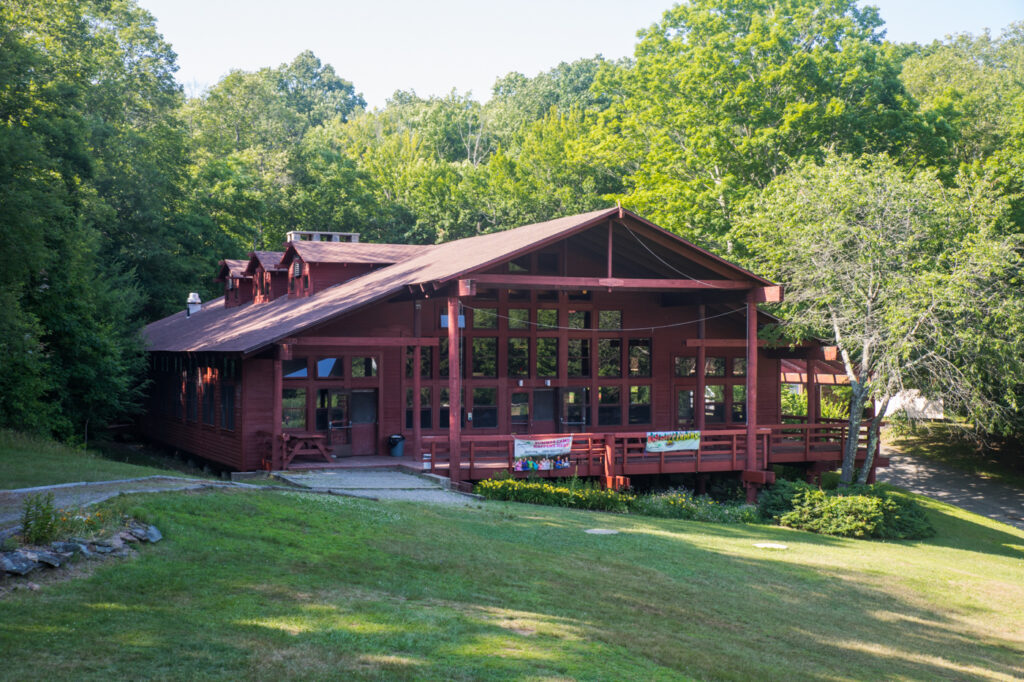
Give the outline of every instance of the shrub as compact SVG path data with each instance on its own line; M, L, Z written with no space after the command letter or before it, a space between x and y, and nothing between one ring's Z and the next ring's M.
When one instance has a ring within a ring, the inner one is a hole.
M840 496L830 496L826 491L810 489L798 492L794 498L792 510L782 515L779 520L782 525L823 534L862 538L874 536L884 517L881 507L882 499L860 495Z
M934 535L934 530L919 505L913 500L880 486L857 486L846 489L840 494L818 489L806 489L797 491L793 497L792 510L777 517L781 525L823 534L847 537L895 539L917 539Z
M624 513L628 511L634 496L611 490L601 490L587 484L577 484L572 487L537 481L525 481L513 479L486 479L475 486L475 492L489 499L493 499L563 507Z
M22 529L21 533L23 542L31 545L48 543L56 538L58 531L57 511L54 506L54 498L52 493L39 493L27 496L23 503L21 525Z
M758 509L762 517L767 520L773 520L777 522L780 517L793 510L794 499L798 493L815 489L811 485L801 481L779 479L772 485L763 489L758 498Z
M709 522L730 523L755 522L759 519L756 509L750 506L718 502L708 497L694 495L686 489L680 488L658 493L634 497L631 511L638 514L664 518L673 518Z

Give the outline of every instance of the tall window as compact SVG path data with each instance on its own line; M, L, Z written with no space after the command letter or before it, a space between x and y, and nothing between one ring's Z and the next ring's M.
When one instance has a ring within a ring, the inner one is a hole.
M522 337L511 337L508 339L507 358L507 373L509 377L527 377L529 374L529 339Z
M234 430L235 426L235 405L236 389L234 383L221 383L220 390L221 394L220 411L220 422L221 428L228 430Z
M475 377L497 377L497 339L494 337L476 337L472 339L472 375Z
M186 415L188 421L195 422L198 420L198 381L195 369L190 369L187 374L186 393Z
M498 417L497 388L473 388L472 393L473 404L472 411L474 428L494 428L498 426Z
M571 339L568 339L568 363L567 372L569 377L589 377L591 373L591 352L590 354L591 343L590 339Z
M598 425L605 426L610 426L621 425L622 421L621 390L619 386L602 386L598 388Z
M598 376L607 378L622 377L622 341L619 339L599 339L598 344Z
M516 392L511 394L510 409L510 423L513 428L523 429L528 427L529 419L529 394L525 392Z
M306 388L284 388L282 391L282 427L288 429L306 429Z
M536 376L541 378L546 377L556 377L558 374L558 346L559 340L556 338L537 338L537 354L536 363L537 371Z
M651 339L647 338L629 339L629 377L647 377L651 376Z
M211 426L215 425L216 407L216 393L215 384L208 380L203 383L203 423Z
M431 387L422 387L420 390L420 428L425 429L432 429L432 418ZM408 388L406 392L406 428L411 429L413 426L414 407L413 402L414 392L412 388Z
M629 387L629 424L649 424L651 421L651 387L647 385L635 385Z

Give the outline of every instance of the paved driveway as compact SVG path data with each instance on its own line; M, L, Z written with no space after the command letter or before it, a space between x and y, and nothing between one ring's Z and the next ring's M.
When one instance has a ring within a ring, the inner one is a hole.
M884 453L891 458L889 467L878 469L877 480L906 488L913 492L925 495L1024 530L1024 490L961 472L939 463L912 457L888 447Z

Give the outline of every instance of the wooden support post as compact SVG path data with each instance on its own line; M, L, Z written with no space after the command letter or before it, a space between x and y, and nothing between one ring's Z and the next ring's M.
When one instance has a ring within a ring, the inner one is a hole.
M807 380L805 386L807 401L806 429L804 433L805 443L805 458L809 458L811 447L816 431L815 426L819 421L820 411L819 392L816 370L816 361L809 356L806 362Z
M282 424L282 414L283 410L282 403L283 375L282 361L279 353L275 353L275 357L273 361L273 392L272 403L273 407L271 416L272 422L271 465L273 469L279 469L283 461Z
M413 366L412 435L412 451L415 461L419 462L422 456L421 441L422 436L421 429L421 394L422 346L417 344L413 346ZM413 320L414 336L419 339L421 332L421 302L414 302Z
M461 380L462 376L460 351L458 319L459 315L459 297L450 295L447 300L448 316L449 403L449 477L454 482L461 481Z
M746 382L746 407L747 435L746 470L751 471L757 469L757 382L758 368L757 361L758 355L757 332L757 309L756 300L753 295L748 295L746 313L747 317ZM748 482L747 489L747 503L755 503L757 490L754 484Z
M695 426L698 431L703 431L705 427L705 402L706 380L705 372L706 354L706 346L702 344L697 347L696 366L696 393L694 402L695 416ZM698 308L698 322L697 331L699 339L704 340L706 336L706 307L703 303Z

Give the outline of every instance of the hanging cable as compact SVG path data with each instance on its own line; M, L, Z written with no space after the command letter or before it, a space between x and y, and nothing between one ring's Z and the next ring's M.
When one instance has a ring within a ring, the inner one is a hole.
M662 258L645 244L638 235L631 230L626 224L620 223L633 237L643 248L662 264L674 272L690 280L712 287L709 283L692 276L680 270L669 263Z

